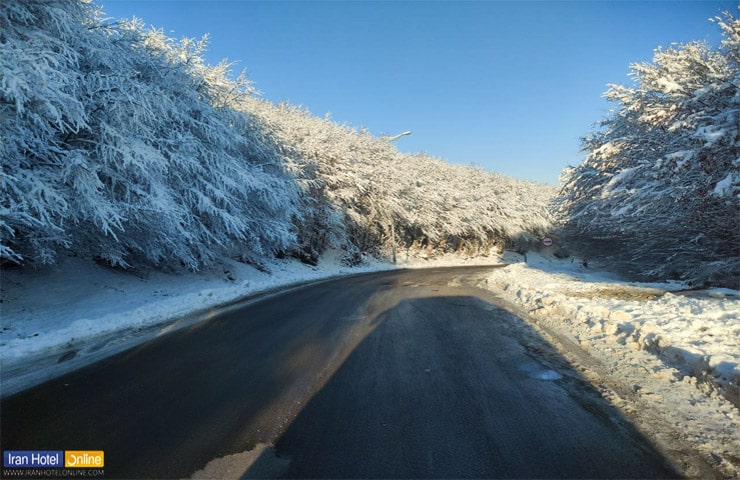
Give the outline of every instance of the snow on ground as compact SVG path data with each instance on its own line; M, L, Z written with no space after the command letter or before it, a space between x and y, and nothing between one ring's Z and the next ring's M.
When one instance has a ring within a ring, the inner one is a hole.
M740 346L740 292L726 289L687 291L678 283L637 283L623 281L616 275L587 268L578 261L560 260L530 253L527 259L515 254L506 254L505 259L509 265L488 275L482 286L494 291L536 323L546 336L571 341L597 360L601 367L583 366L582 373L591 382L604 388L603 395L672 450L687 443L699 452L706 463L719 470L729 478L737 478L740 473ZM583 360L571 355L570 361L577 366ZM694 472L693 476L702 477L707 472Z
M504 263L502 256L498 254L492 249L488 254L484 255L470 256L462 254L453 253L437 254L430 254L424 251L416 252L411 252L404 250L399 250L397 254L397 267L415 269L440 267L463 266L467 266L500 265Z
M579 261L561 260L530 253L527 259L512 253L471 258L456 255L428 258L423 254L411 256L399 251L397 268L415 268L509 263L506 267L492 271L481 286L494 291L522 316L533 320L544 335L574 342L561 353L616 406L670 450L688 444L703 455L704 461L731 478L740 475L740 415L737 408L740 393L740 291L727 290L686 291L679 283L655 284L625 282L615 275L584 267ZM395 267L370 259L363 266L350 268L340 264L341 252L328 252L316 268L290 260L277 260L265 266L269 273L225 259L218 266L198 274L173 275L156 272L132 275L74 258L65 258L57 269L36 272L4 270L1 278L0 359L2 395L7 395L205 318L217 308L248 296L297 283ZM599 361L600 368L571 354L574 345Z

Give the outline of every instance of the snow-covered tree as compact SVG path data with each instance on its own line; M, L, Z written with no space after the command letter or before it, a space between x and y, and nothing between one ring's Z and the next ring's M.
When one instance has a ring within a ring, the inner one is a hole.
M207 67L200 56L206 41L174 41L155 30L146 31L140 21L122 21L106 26L89 3L61 0L29 2L7 0L0 11L0 132L2 136L3 188L0 222L3 231L2 254L7 260L51 263L60 248L68 248L121 266L143 262L170 268L188 267L195 270L218 255L258 256L267 251L284 249L294 242L293 220L297 215L297 189L281 164L280 156L247 113L226 107L233 98L250 94L243 79L228 81L226 65Z
M171 269L197 269L223 255L259 262L263 255L291 254L313 264L326 248L345 248L350 262L362 251L388 254L394 224L398 245L412 250L485 252L495 245L501 248L541 235L550 225L543 203L553 193L550 187L511 179L471 167L455 166L427 156L400 154L389 141L286 104L276 105L256 97L245 75L231 80L228 62L207 66L202 57L207 38L174 40L134 19L107 23L93 5L83 0L5 0L0 11L0 136L2 152L2 194L0 198L1 259L21 263L53 263L61 250L95 258L117 266L151 265Z
M488 251L494 246L504 248L539 237L551 226L545 206L554 192L553 187L512 179L472 167L455 165L421 154L401 154L387 139L375 137L368 132L337 124L326 118L318 118L303 109L285 104L275 105L255 97L244 97L241 108L257 116L283 154L286 162L304 187L304 224L298 229L305 251L319 253L330 246L389 254L391 242L391 224L395 225L398 247L433 252L464 250L473 255Z
M563 172L561 191L555 203L556 214L569 241L583 255L602 260L628 273L647 278L680 278L699 285L705 282L737 286L740 274L740 22L728 13L716 20L725 36L719 49L701 42L656 49L652 63L631 65L633 86L611 85L605 96L618 105L618 109L600 125L600 129L583 140L583 150L589 154L583 164Z

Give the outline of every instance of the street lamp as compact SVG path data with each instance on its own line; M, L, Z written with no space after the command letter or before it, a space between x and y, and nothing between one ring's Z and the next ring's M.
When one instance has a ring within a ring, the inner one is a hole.
M396 253L395 226L395 220L392 214L391 221L391 230L392 252L392 261L395 266L397 262ZM381 137L389 142L394 141L404 136L410 135L413 132L409 131L406 131L399 134L393 136L387 137Z
M384 137L380 137L390 142L396 140L401 137L409 135L413 132L409 131L406 131L399 134L393 136L387 137L389 136Z

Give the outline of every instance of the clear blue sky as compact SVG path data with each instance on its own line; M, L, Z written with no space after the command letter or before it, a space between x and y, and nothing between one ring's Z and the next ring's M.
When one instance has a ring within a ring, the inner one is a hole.
M655 47L704 39L716 45L720 39L719 28L707 20L726 9L737 15L738 1L432 1L339 1L93 0L112 18L136 16L174 37L211 35L207 61L214 64L224 58L238 62L235 74L243 68L265 99L302 105L319 117L329 112L335 121L366 128L378 135L410 130L414 133L395 142L401 151L422 152L457 163L471 163L514 177L555 184L564 166L580 164L579 142L612 107L601 97L608 83L628 83L629 63L650 61Z

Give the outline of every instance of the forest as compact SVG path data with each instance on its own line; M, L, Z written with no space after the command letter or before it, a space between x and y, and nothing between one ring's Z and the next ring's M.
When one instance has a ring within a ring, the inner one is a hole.
M174 39L136 19L109 21L95 4L81 1L49 0L31 2L6 0L0 10L0 129L2 156L2 194L0 202L1 264L37 267L55 264L60 255L75 255L118 268L196 271L223 257L257 265L271 258L291 256L314 265L326 249L343 249L347 264L361 262L364 252L388 260L394 243L411 255L433 256L446 251L472 256L536 248L542 235L553 234L562 250L635 278L739 287L740 259L740 22L728 13L715 21L725 37L718 49L701 42L655 50L654 62L632 65L630 86L611 85L605 95L617 106L583 142L584 162L563 172L560 188L514 179L472 166L454 165L428 155L400 153L390 140L289 104L274 104L260 97L245 74L236 75L227 62L208 66L203 57L208 39Z
M9 0L0 12L1 76L0 82L3 188L0 222L3 261L28 265L53 264L63 251L122 268L200 269L222 256L256 264L274 256L293 256L312 264L326 248L345 249L348 264L361 260L361 251L388 259L393 228L399 248L430 255L445 251L464 251L473 255L536 241L549 227L549 215L542 201L555 193L552 187L512 179L469 166L455 166L425 155L402 154L385 138L316 116L294 105L273 104L257 96L245 75L233 76L229 64L207 65L202 58L207 39L171 39L160 30L146 29L140 20L103 21L103 13L91 3L48 0L36 2Z
M694 286L719 285L740 288L740 21L727 12L714 20L723 33L723 41L718 49L701 42L655 49L653 62L631 65L631 85L610 85L605 97L617 106L609 117L603 120L597 130L583 140L583 150L587 155L583 164L563 172L561 190L555 199L553 212L561 234L580 255L604 261L612 269L637 278L683 280Z

